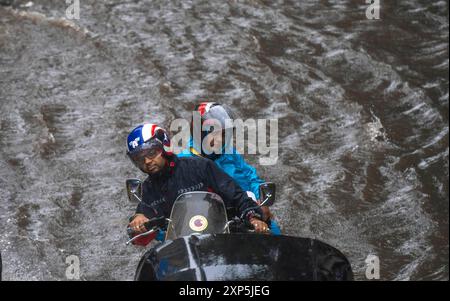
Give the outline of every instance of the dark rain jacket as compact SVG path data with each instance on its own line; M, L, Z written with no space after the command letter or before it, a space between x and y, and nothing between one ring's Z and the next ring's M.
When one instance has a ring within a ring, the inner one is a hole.
M142 213L148 218L158 217L162 216L169 217L174 202L178 196L186 192L199 191L207 191L217 193L223 200L227 208L234 208L239 215L248 210L244 217L248 220L252 217L261 218L262 213L260 207L249 211L249 208L257 206L256 204L238 184L212 161L208 159L199 157L192 157L178 158L174 156L169 157L167 166L158 174L149 176L143 183L143 202L139 204L136 213Z

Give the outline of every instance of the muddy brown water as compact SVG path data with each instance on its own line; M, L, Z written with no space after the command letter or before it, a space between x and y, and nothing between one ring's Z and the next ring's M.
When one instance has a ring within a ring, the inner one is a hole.
M131 280L142 251L125 246L125 225L134 208L126 199L124 180L128 177L143 177L125 157L125 136L137 124L148 121L168 126L174 118L187 117L198 100L219 101L233 106L243 118L279 118L279 159L274 166L259 166L257 155L246 156L263 178L278 183L277 203L272 207L284 232L289 235L317 238L338 248L350 259L357 280L365 280L366 258L371 253L380 257L380 277L385 280L448 280L449 159L448 108L448 1L382 1L380 20L367 20L365 1L101 1L81 0L80 20L66 20L66 2L43 0L27 5L28 1L13 1L12 6L0 6L0 249L4 263L3 278L7 280L65 280L67 255L79 256L82 280Z

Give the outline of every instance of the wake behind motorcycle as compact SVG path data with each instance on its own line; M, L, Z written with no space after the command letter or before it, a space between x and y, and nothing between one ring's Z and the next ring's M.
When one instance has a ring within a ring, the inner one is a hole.
M152 240L160 229L166 229L165 240L147 251L140 260L136 271L135 280L141 281L164 280L200 280L290 280L353 280L353 275L349 261L340 251L318 240L307 238L300 238L282 235L278 236L260 234L256 234L243 219L244 214L229 219L224 203L219 195L209 192L198 191L181 194L175 201L169 218L161 217L154 218L145 224L147 232L132 237L127 244L143 239ZM142 200L142 183L136 179L128 179L126 185L129 199L134 202ZM261 194L264 200L259 206L272 205L275 199L275 186L272 182L261 185Z

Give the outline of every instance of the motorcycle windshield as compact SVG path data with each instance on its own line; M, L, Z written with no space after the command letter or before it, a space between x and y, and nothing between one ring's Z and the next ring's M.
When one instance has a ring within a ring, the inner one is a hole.
M202 234L229 233L227 222L226 210L222 199L217 194L208 192L189 192L179 196L174 203L171 214L169 224L167 230L166 239L173 240L183 236L187 236L195 233Z

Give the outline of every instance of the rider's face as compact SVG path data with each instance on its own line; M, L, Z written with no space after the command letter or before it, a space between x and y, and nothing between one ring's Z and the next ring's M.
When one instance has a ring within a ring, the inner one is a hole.
M146 156L144 159L144 166L145 172L149 174L153 174L157 173L162 170L166 163L166 159L162 156L162 152L160 151L154 156Z

